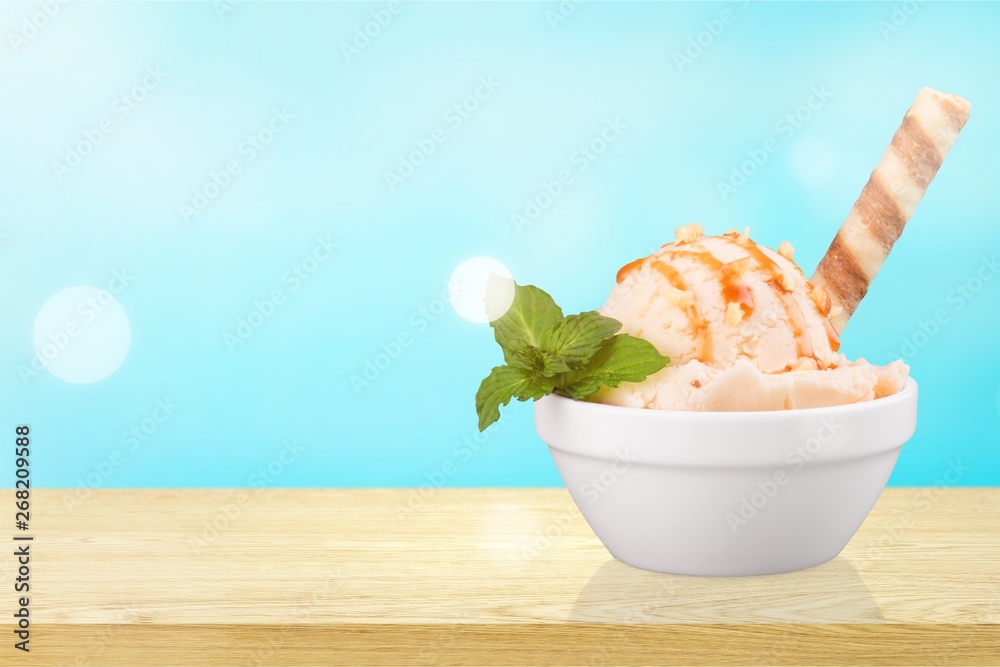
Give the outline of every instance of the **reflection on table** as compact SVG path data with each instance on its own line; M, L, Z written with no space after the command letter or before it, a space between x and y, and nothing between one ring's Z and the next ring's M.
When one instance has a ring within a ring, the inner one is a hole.
M885 619L862 577L848 559L842 555L824 564L802 571L758 577L700 577L663 574L638 569L610 559L597 569L577 599L568 621L594 623L655 624L682 623L707 624L732 623L842 623L884 623Z

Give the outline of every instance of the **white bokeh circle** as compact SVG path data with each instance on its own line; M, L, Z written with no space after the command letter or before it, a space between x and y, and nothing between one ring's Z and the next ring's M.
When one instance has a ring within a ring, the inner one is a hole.
M454 269L449 280L448 295L452 306L459 315L470 322L481 323L492 322L506 313L513 301L515 287L512 275L503 263L491 257L477 256L465 260ZM503 279L493 283L493 289L489 291L490 277L494 274Z
M88 286L76 286L59 291L48 299L39 310L35 320L33 335L35 351L44 367L55 376L65 381L80 384L92 383L104 379L117 370L127 356L131 341L131 327L127 314L119 302L106 290Z

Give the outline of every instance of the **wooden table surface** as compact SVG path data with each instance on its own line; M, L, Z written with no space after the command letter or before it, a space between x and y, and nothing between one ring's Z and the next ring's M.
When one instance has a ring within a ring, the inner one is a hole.
M761 664L1000 665L1000 489L888 489L863 527L841 556L817 568L785 575L719 579L664 575L634 569L611 559L562 489L503 489L410 491L404 490L99 490L82 501L66 490L41 490L31 493L31 654L15 650L11 625L7 626L0 665L290 665L451 664L516 665ZM3 582L13 581L17 566L9 548L0 561ZM17 596L5 582L2 610L8 625Z

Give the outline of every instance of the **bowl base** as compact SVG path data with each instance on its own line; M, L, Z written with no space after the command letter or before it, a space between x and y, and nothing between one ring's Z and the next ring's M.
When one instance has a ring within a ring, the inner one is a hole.
M621 557L617 554L610 552L615 559L631 567L639 569L663 574L705 577L741 577L774 575L804 570L818 566L828 562L837 557L840 552L811 562L789 563L776 563L771 566L758 568L742 568L738 567L719 569L692 567L672 567L668 565L645 562L638 562L631 559Z

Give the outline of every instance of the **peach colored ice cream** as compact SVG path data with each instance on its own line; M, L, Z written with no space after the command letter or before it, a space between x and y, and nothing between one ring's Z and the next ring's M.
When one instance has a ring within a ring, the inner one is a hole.
M812 285L792 259L793 249L786 241L775 251L757 244L746 235L734 231L721 236L703 236L699 225L678 229L675 241L655 252L620 269L615 287L601 312L622 322L621 332L644 338L672 360L668 366L640 383L624 383L617 388L604 388L590 400L616 405L659 409L712 411L769 410L830 406L874 399L900 391L910 369L900 361L882 367L860 360L852 362L839 352L839 338L829 319L837 315L823 289Z

